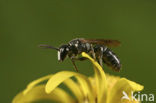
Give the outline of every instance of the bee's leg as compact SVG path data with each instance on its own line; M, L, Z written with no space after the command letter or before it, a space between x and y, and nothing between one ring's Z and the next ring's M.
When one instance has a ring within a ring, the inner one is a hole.
M75 63L75 60L83 61L87 59L88 58L82 57L78 58L71 58L72 64L73 64L76 71L78 72L78 69Z
M71 58L72 64L73 64L76 71L78 72L78 68L76 66L74 59Z
M103 51L101 49L99 57L99 62L102 68L103 66Z
M102 68L103 66L103 61L100 55L99 61L98 59L100 65L101 65Z
M94 59L96 60L96 58L93 46L91 44L91 52Z

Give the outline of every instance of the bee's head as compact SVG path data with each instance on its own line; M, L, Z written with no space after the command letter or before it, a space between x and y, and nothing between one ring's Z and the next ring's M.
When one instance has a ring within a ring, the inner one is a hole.
M69 49L68 45L62 45L59 47L58 54L58 61L63 61L66 57L68 55Z
M40 44L39 47L46 48L53 49L58 51L58 61L63 61L66 57L68 55L69 49L68 45L62 45L58 48L44 44Z

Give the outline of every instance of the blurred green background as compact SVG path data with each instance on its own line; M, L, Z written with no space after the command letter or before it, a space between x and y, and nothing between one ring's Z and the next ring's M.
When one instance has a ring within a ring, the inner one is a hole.
M156 93L156 78L155 74L156 70L156 54L156 46L154 46L156 43L156 1L154 0L83 0L0 0L0 48L1 46L0 55L0 65L1 70L0 74L1 88L1 103L10 103L13 97L20 91L24 89L29 82L42 76L49 74L58 72L63 70L67 70L74 71L73 67L68 58L62 63L57 62L57 52L53 50L48 50L42 49L37 47L38 44L49 44L57 47L62 44L66 43L72 39L81 37L86 38L95 38L116 39L121 41L122 45L117 48L113 48L113 50L118 56L121 60L123 67L121 72L117 73L112 71L105 66L104 70L110 74L116 75L127 78L141 84L145 86L143 93ZM92 75L93 73L92 65L87 61L83 62L76 62L80 72L87 75Z

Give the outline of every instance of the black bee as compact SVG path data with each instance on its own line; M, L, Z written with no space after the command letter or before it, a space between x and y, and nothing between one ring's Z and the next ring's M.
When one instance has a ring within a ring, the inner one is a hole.
M108 47L119 46L120 44L120 42L116 40L112 40L98 39L87 39L81 38L77 38L72 40L71 41L67 43L69 44L62 45L58 48L52 46L46 45L40 45L40 47L49 48L54 49L58 51L58 61L64 61L64 59L68 56L71 60L77 72L78 70L75 64L75 60L79 60L82 61L87 59L84 57L79 57L77 56L83 52L85 52L87 53L99 62L99 63L102 67L103 62L104 63L109 67L113 69L115 71L119 72L121 68L121 64L119 59L118 58Z

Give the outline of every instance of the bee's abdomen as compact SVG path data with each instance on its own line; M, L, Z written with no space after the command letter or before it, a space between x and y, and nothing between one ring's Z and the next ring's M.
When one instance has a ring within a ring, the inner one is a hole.
M115 56L115 52L114 54L110 49L105 47L105 51L103 51L103 62L113 69L114 70L119 72L121 67L121 65L120 61L116 55Z

